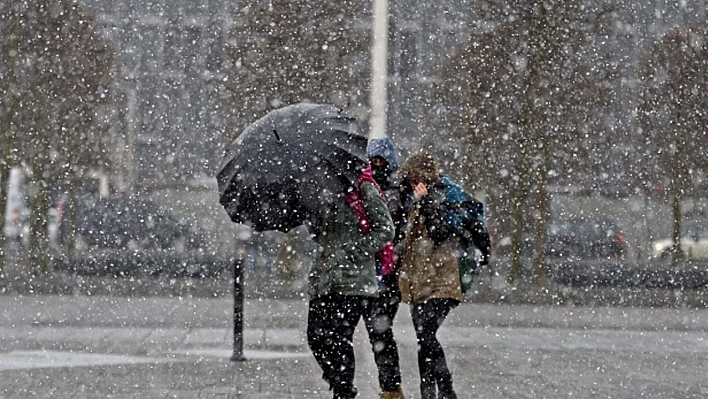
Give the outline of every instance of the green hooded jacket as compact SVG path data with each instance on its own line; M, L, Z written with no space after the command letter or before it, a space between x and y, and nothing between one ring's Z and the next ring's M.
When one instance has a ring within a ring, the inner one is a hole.
M356 295L376 297L378 293L378 283L376 274L375 253L394 238L394 226L385 201L379 194L377 189L372 183L362 183L359 189L370 227L370 232L365 235L358 223L358 218L352 209L344 202L331 211L316 229L315 240L319 245L309 276L309 293L311 297L336 294L345 295Z

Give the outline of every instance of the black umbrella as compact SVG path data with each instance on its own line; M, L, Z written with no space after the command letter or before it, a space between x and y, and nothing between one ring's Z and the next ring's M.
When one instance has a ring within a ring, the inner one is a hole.
M246 128L227 148L217 179L221 202L233 222L250 225L255 231L276 230L285 232L300 225L315 221L321 216L355 184L361 171L367 165L366 150L367 139L355 119L346 115L339 109L331 105L301 103L274 110Z

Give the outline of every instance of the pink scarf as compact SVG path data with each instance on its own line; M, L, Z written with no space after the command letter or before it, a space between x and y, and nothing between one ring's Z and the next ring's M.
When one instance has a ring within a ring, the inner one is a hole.
M359 226L365 234L369 233L371 229L370 223L358 190L353 191L346 196L345 201L354 212L357 217ZM389 242L380 250L375 255L378 275L383 276L390 274L394 271L395 259L393 242ZM362 171L359 177L358 188L364 183L371 183L375 186L382 198L386 199L380 187L376 182L373 177L371 166L370 165Z

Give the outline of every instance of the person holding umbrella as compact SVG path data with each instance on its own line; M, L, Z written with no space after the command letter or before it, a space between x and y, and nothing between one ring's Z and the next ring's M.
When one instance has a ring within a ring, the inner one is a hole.
M378 370L379 385L382 391L380 395L380 399L405 399L401 387L401 376L398 349L394 336L392 326L400 304L400 292L397 281L396 262L394 251L394 245L398 240L403 219L403 213L398 186L392 182L392 176L397 170L399 166L399 160L393 143L389 138L369 139L367 150L367 155L371 164L374 179L381 189L383 193L393 220L396 232L396 238L376 254L377 274L379 278L379 297L369 301L368 315L365 320L365 324Z
M255 231L288 231L302 225L307 226L320 246L310 271L308 292L310 297L307 332L308 343L335 398L355 398L353 334L358 321L368 315L368 303L379 295L374 255L394 238L394 227L386 204L373 177L366 151L368 141L356 119L331 104L297 103L273 110L245 128L227 147L216 177L220 203L233 222L247 225Z
M394 226L386 204L373 178L371 168L367 167L361 174L358 182L347 194L344 200L333 207L316 223L311 226L315 241L320 245L310 271L308 292L310 296L307 331L308 344L335 399L354 398L358 392L354 386L355 366L353 335L359 320L368 317L369 303L378 296L378 285L376 273L375 254L394 238Z

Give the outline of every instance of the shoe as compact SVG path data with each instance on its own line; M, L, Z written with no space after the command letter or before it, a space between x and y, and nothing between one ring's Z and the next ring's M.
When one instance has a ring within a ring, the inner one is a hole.
M455 392L451 390L451 391L443 393L444 392L439 392L439 394L438 399L457 399L457 396Z
M339 389L335 389L334 392L333 399L352 399L356 397L358 392L356 388L352 387L349 389L344 389L346 390Z
M436 391L437 393L436 385L432 384L433 385L421 385L421 399L436 399Z
M379 399L405 399L402 391L400 387L394 391L384 391L379 394Z

